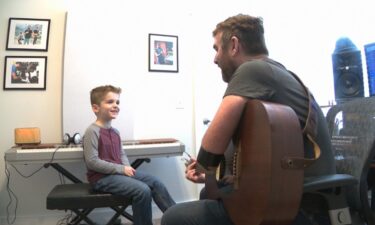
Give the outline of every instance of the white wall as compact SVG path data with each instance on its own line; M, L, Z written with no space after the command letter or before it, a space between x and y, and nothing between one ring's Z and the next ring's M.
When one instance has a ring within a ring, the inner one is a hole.
M7 180L4 171L5 166L3 158L4 152L14 144L14 128L21 127L40 127L43 142L48 143L59 141L61 136L61 101L63 41L63 37L65 22L65 13L66 9L62 0L34 0L30 1L18 0L10 1L4 0L0 0L0 82L3 86L4 60L6 56L48 56L47 75L47 85L45 91L5 91L0 87L0 101L2 105L0 115L1 120L0 124L0 166L2 172L0 174L0 224L7 224L5 219L6 215L6 209L9 199L6 184ZM32 177L27 179L23 178L10 167L11 174L10 181L10 186L18 198L17 219L15 224L19 224L20 220L36 215L42 215L46 213L45 204L45 194L53 187L52 185L59 182L55 172L51 170L43 169ZM51 21L48 52L14 51L6 51L5 48L9 17L34 18L49 18ZM19 170L26 175L39 168L41 165L33 166L18 166ZM13 200L11 209L12 217L14 214L15 202Z
M63 104L63 131L72 134L76 132L83 134L88 125L95 121L90 105L89 98L89 91L96 86L106 84L112 84L123 89L120 102L121 113L119 117L111 124L119 129L123 140L155 138L175 138L183 142L189 152L191 152L193 116L191 55L193 49L189 48L191 28L189 27L191 16L183 4L176 6L174 11L167 11L169 4L175 4L174 1L154 2L149 3L145 1L129 2L118 0L112 0L109 5L95 4L99 1L89 1L71 2L68 9L66 36L64 71ZM177 202L196 199L196 188L184 179L184 165L179 157L153 159L151 164L142 165L139 169L153 174L163 180ZM179 73L155 72L148 72L148 33L178 35L179 69ZM130 9L139 14L124 13L124 9ZM112 12L104 17L97 16L104 11ZM90 11L86 10L90 3Z
M91 58L93 64L89 66L89 72L95 74L91 87L107 80L99 75L105 74L114 62L127 67L123 72L116 72L116 76L127 76L118 83L125 87L123 96L134 108L132 115L133 130L129 133L129 137L146 138L158 135L180 138L194 154L205 129L202 123L203 118L212 118L225 87L221 80L220 70L214 65L211 33L216 23L239 12L262 16L265 24L267 42L271 56L298 74L314 93L320 104L325 104L334 98L331 56L337 39L344 35L349 36L362 51L363 45L375 41L375 30L371 29L375 16L369 0L350 1L346 0L334 0L322 3L293 0L278 1L266 0L233 0L229 5L227 1L202 1L197 5L169 0L128 2L117 0L97 1L29 0L0 0L0 71L1 75L4 57L8 55L48 55L47 78L47 91L8 91L0 90L1 113L0 140L0 150L2 154L14 143L13 130L17 127L37 126L41 128L43 142L60 142L63 131L62 118L62 87L65 11L69 11L77 26L82 24L82 32L93 30L97 32L107 34L118 27L120 33L126 35L124 40L137 43L135 44L112 42L101 44L100 38L81 36L77 27L78 37L68 33L66 38L75 37L79 40L69 40L70 46L66 53L70 53L77 59L76 64L85 63ZM19 199L16 224L50 224L54 223L42 217L57 213L45 210L45 195L59 180L56 173L51 169L45 169L28 179L22 178L11 168L11 186ZM50 42L48 52L5 51L5 45L8 17L51 18ZM147 33L175 34L179 36L180 64L180 72L176 74L149 73L147 69ZM176 182L172 187L172 193L181 201L196 197L196 189L181 178L182 166L178 159L160 159L141 167L147 171L157 170L157 174L173 174L172 179L163 178L166 183ZM6 207L9 200L6 188L6 178L4 173L0 173L0 224L6 224ZM84 166L75 164L66 166L84 178ZM26 174L39 168L35 165L18 167ZM145 102L151 103L154 114L148 114ZM183 102L183 109L175 109L179 101ZM69 66L64 72L73 72L73 66ZM1 156L0 167L5 168L4 162ZM76 44L86 38L87 42ZM91 20L99 24L90 24ZM4 76L0 76L0 84ZM80 69L77 73L83 73Z

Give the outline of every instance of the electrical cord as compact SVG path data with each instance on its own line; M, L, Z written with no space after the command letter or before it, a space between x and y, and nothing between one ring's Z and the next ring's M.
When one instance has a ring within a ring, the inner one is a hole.
M13 191L10 186L10 172L8 168L8 164L4 155L5 168L5 172L7 179L7 190L9 198L9 202L8 202L6 210L7 212L7 223L12 225L15 221L17 217L18 199L16 195ZM25 175L20 172L13 164L10 164L15 170L18 174L24 178L29 178L41 170L45 166L42 166L30 174L29 175ZM55 157L56 152L62 147L58 146L54 151L51 158L47 164L52 163ZM15 201L14 212L14 216L12 219L10 216L11 212L11 208L13 200ZM61 178L60 178L61 183L65 179Z
M39 168L30 174L29 175L25 175L20 172L13 164L10 165L16 170L18 174L24 178L29 178L38 172L45 167L44 166L44 165ZM52 163L55 157L56 152L62 147L58 146L54 151L50 160L45 164L49 164Z
M57 221L56 225L69 225L71 220L72 220L73 215L72 211L69 210L70 213L67 214L62 218Z
M8 170L7 161L6 163L5 158L4 156L5 168L5 172L7 179L7 189L8 195L10 200L9 201L6 209L7 213L7 220L8 224L12 224L15 222L16 218L17 209L18 205L18 199L17 197L10 187L10 171ZM10 210L13 200L14 197L15 203L14 216L12 220L10 217Z
M60 184L65 184L66 183L65 178L59 171L58 175L59 175Z

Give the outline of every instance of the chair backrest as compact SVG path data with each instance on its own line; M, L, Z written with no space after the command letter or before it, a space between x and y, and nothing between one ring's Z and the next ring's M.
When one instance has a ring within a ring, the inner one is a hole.
M354 176L359 181L358 185L349 187L347 198L350 207L359 212L364 214L367 220L374 221L374 219L370 209L368 195L368 186L367 182L369 169L374 157L375 123L375 97L355 99L351 101L333 106L328 112L326 117L332 141L332 148L335 158L336 167L337 173L349 174Z

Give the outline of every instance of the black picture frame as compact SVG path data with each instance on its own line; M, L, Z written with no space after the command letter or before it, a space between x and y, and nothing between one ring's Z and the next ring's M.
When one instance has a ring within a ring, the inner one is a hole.
M6 50L11 50L34 51L48 51L49 34L50 24L50 19L45 19L23 18L9 18L6 47Z
M4 63L4 77L3 90L46 90L47 66L47 56L6 56Z
M150 33L149 36L149 72L171 72L178 73L179 69L178 54L178 36L174 35L154 34Z

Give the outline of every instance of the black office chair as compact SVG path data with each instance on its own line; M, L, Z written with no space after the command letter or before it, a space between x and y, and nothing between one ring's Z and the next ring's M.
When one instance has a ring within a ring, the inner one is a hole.
M320 225L324 224L339 225L343 225L352 224L352 220L346 194L348 189L357 183L357 179L353 175L340 171L336 170L334 153L330 142L328 142L321 146L322 150L320 158L313 164L309 167L305 169L305 173L303 194L300 211L305 213L309 220L313 221L312 224L316 223ZM319 135L330 135L328 127L323 115L321 115L321 121L317 124L320 126L325 126L321 129L318 127L317 139L319 139Z
M360 98L349 101L345 103L333 106L327 113L327 120L330 133L332 137L332 145L335 158L337 173L343 173L352 175L358 180L358 184L349 187L346 194L352 215L358 222L363 221L369 225L375 224L375 218L371 206L374 208L374 205L371 205L375 198L373 188L375 178L373 169L370 168L373 162L375 151L374 140L375 142L375 97L370 97L366 98Z

